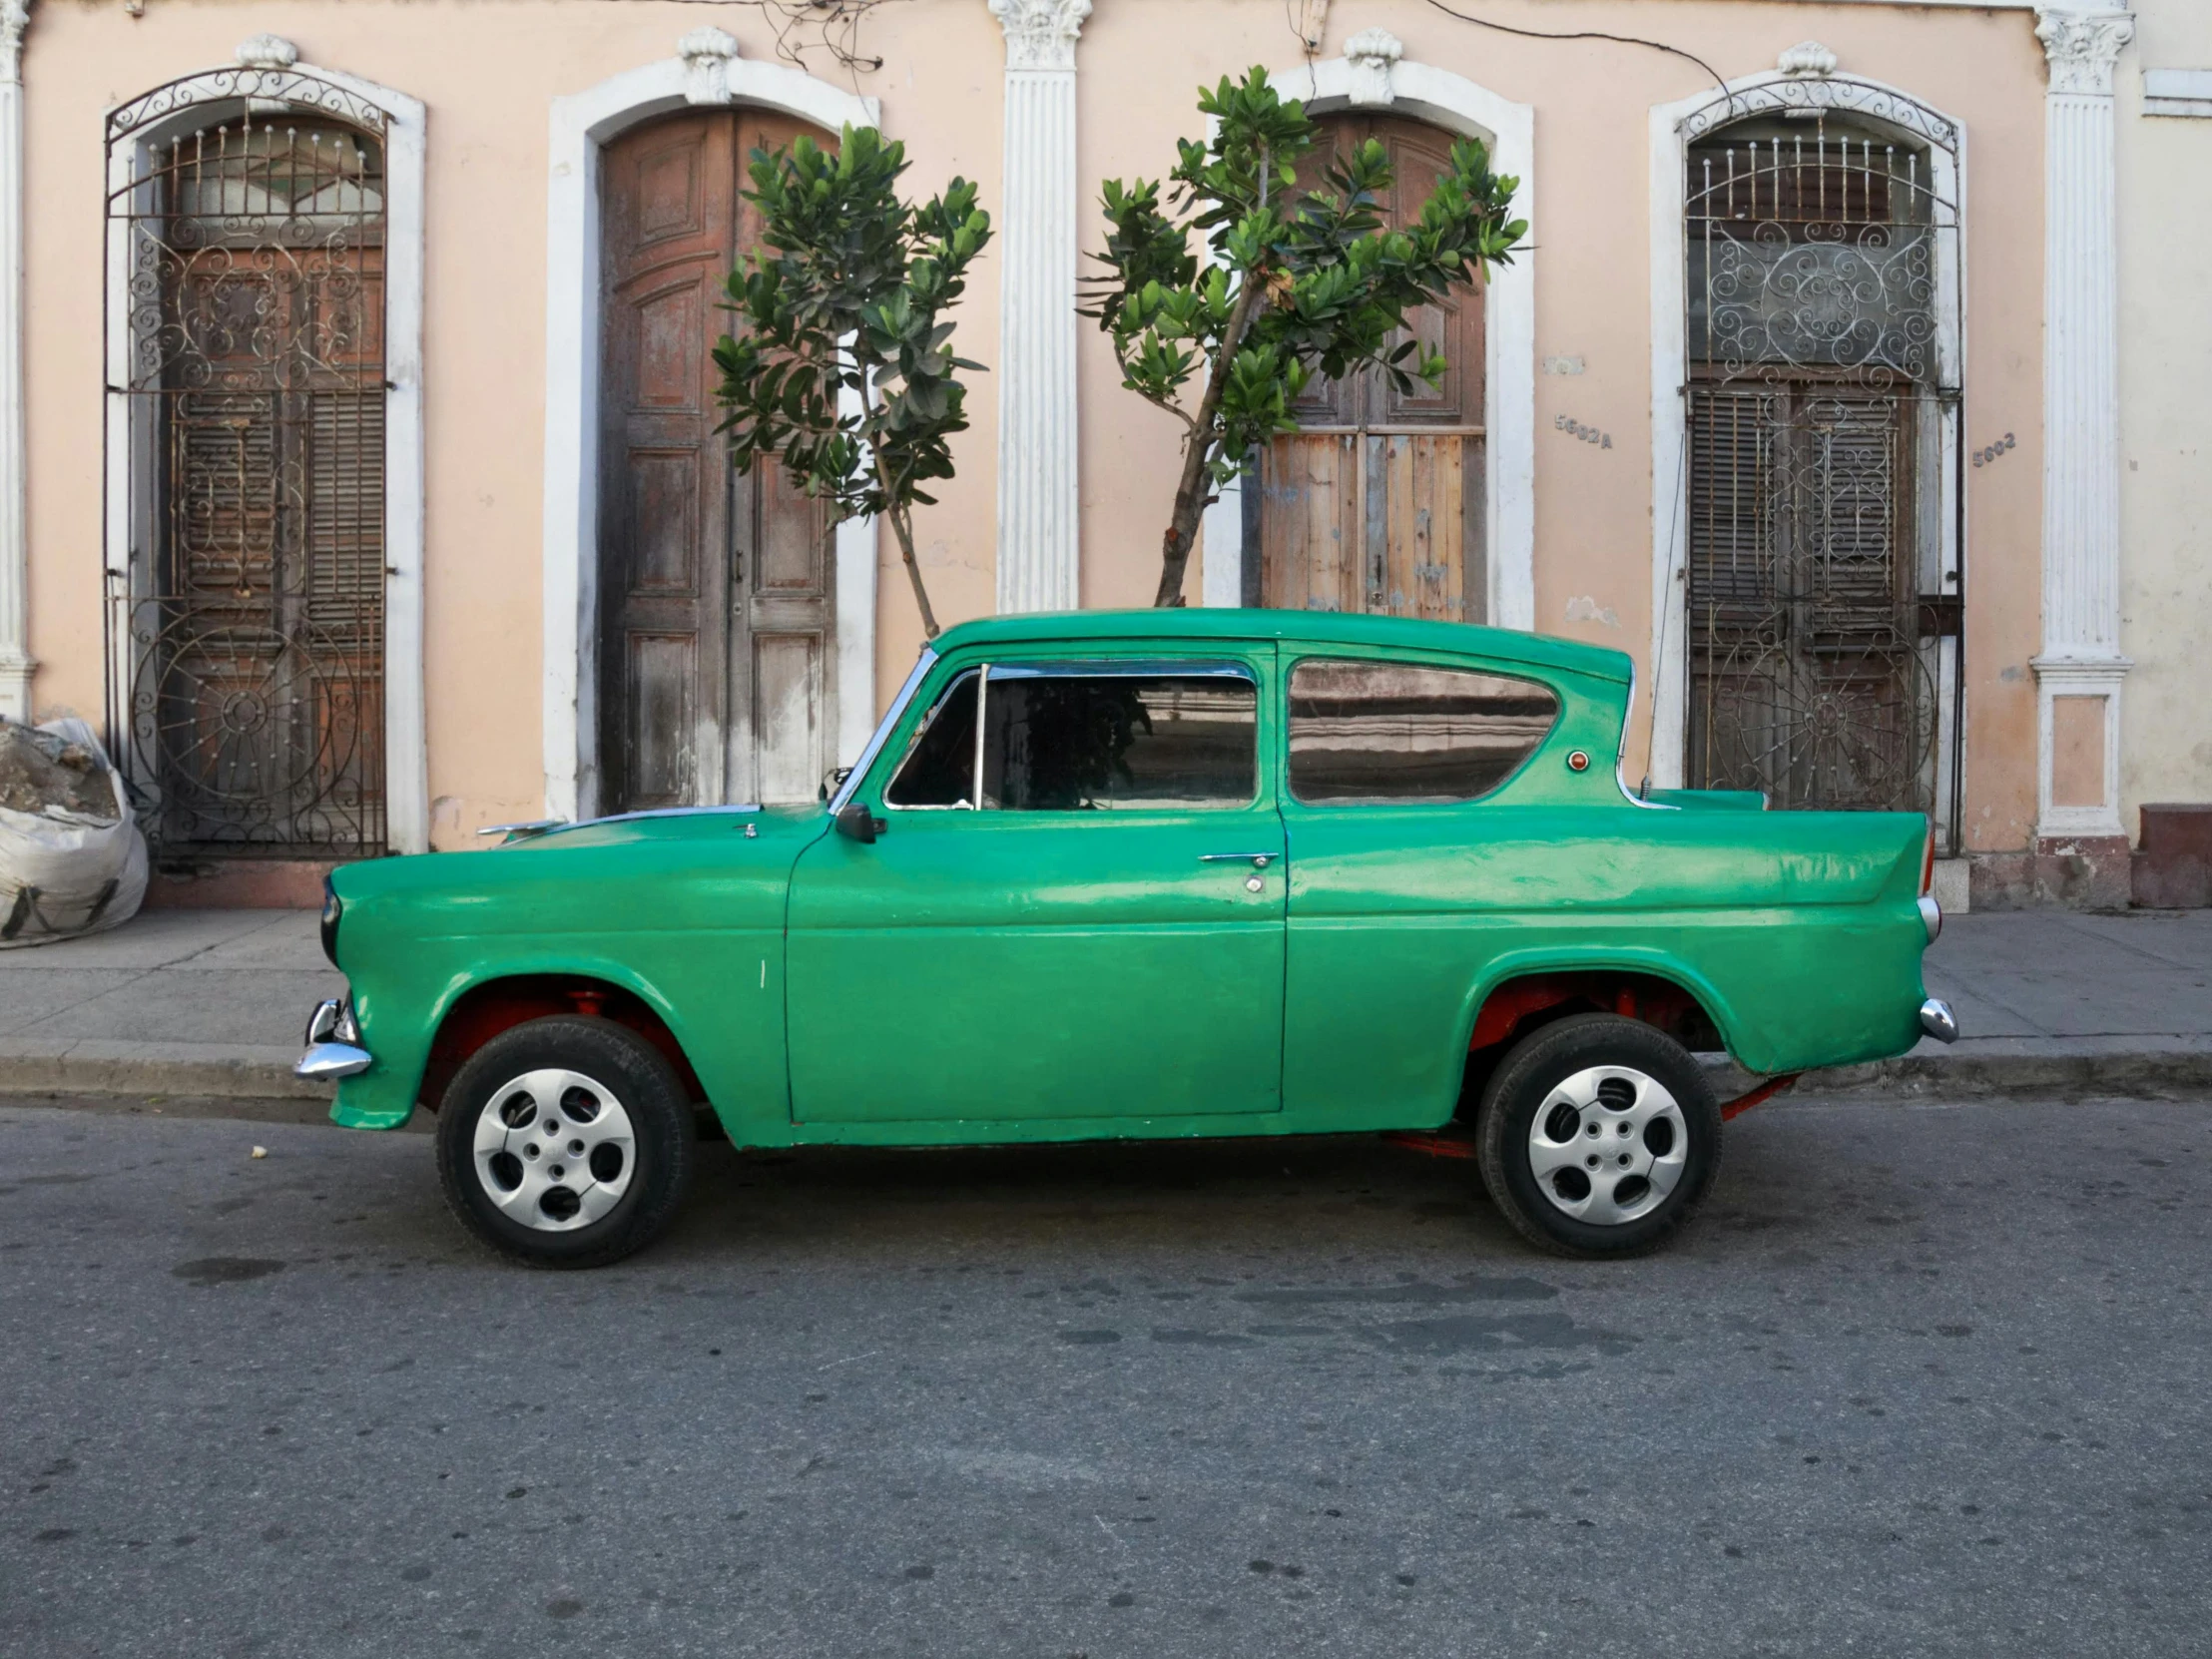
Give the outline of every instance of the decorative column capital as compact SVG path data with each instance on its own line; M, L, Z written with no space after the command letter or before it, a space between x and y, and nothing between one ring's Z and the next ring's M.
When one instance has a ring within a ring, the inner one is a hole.
M2134 35L2136 24L2133 14L2121 9L2083 10L2061 5L2039 5L2036 35L2043 44L2049 64L2049 92L2109 97L2113 94L2114 69L2118 57Z
M711 25L693 29L679 39L676 50L686 69L686 102L692 105L728 105L731 101L727 66L739 56L739 47L734 35Z
M20 84L22 48L30 17L30 0L0 0L0 84Z
M1075 67L1075 47L1081 26L1093 10L1092 0L988 0L989 11L999 20L1006 38L1006 69L1072 73Z

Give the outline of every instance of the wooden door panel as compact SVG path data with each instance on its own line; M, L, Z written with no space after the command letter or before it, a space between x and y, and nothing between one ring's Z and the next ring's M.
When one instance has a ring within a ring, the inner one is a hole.
M685 596L696 593L699 585L701 457L696 450L657 453L633 448L628 458L631 476L628 494L632 516L631 541L633 556L631 595Z
M1442 351L1447 369L1438 384L1397 391L1387 374L1374 368L1340 382L1313 382L1294 408L1304 431L1273 441L1262 461L1259 552L1261 603L1285 608L1366 611L1453 620L1482 621L1486 586L1481 527L1485 351L1482 290L1469 285L1410 315L1405 333L1425 352ZM1389 147L1398 183L1381 205L1387 224L1411 222L1449 163L1450 135L1401 119L1349 116L1323 120L1339 150L1374 137ZM1319 154L1302 171L1302 184L1319 182Z
M695 631L668 634L628 633L625 637L624 685L627 810L687 805L697 772L696 735L698 712L698 637Z
M823 641L819 633L772 635L756 633L754 645L754 705L758 761L757 791L761 800L776 802L802 801L816 796L823 773L823 735L820 724L824 680Z

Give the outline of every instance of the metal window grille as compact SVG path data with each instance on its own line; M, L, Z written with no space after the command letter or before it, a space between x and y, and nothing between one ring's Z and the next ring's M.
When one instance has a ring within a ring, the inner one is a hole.
M1937 697L1945 643L1956 649L1957 587L1942 568L1941 467L1956 464L1959 393L1939 329L1943 283L1955 279L1955 219L1920 147L1855 129L1816 107L1723 128L1689 147L1687 301L1689 768L1693 786L1765 790L1778 807L1936 810L1937 795Z
M108 389L126 411L110 437L127 445L130 505L123 547L109 549L109 734L164 853L346 857L379 852L385 843L383 711L384 609L383 116L342 90L290 71L243 69L152 93L111 117L110 250L125 266L124 372Z

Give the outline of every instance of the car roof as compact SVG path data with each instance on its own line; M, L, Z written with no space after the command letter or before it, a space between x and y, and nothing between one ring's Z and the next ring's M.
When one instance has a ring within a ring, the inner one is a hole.
M1027 644L1176 642L1206 640L1271 641L1356 647L1392 647L1455 653L1629 682L1634 668L1626 652L1520 631L1400 617L1331 612L1201 607L1193 608L1021 613L977 619L948 628L931 643L940 654L961 648Z

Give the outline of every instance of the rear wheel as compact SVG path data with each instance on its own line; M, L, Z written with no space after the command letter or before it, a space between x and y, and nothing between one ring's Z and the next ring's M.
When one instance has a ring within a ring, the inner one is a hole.
M441 1105L437 1136L441 1179L451 1209L480 1239L507 1254L541 1267L590 1267L608 1264L641 1248L666 1227L689 1184L694 1140L691 1106L670 1065L651 1045L623 1026L600 1019L564 1016L534 1020L506 1031L478 1050L455 1077Z
M1485 1090L1477 1134L1481 1174L1495 1204L1523 1237L1553 1252L1588 1258L1632 1256L1654 1249L1678 1228L1704 1195L1719 1167L1721 1122L1718 1103L1697 1062L1682 1046L1649 1025L1611 1015L1587 1013L1539 1028L1505 1056Z

